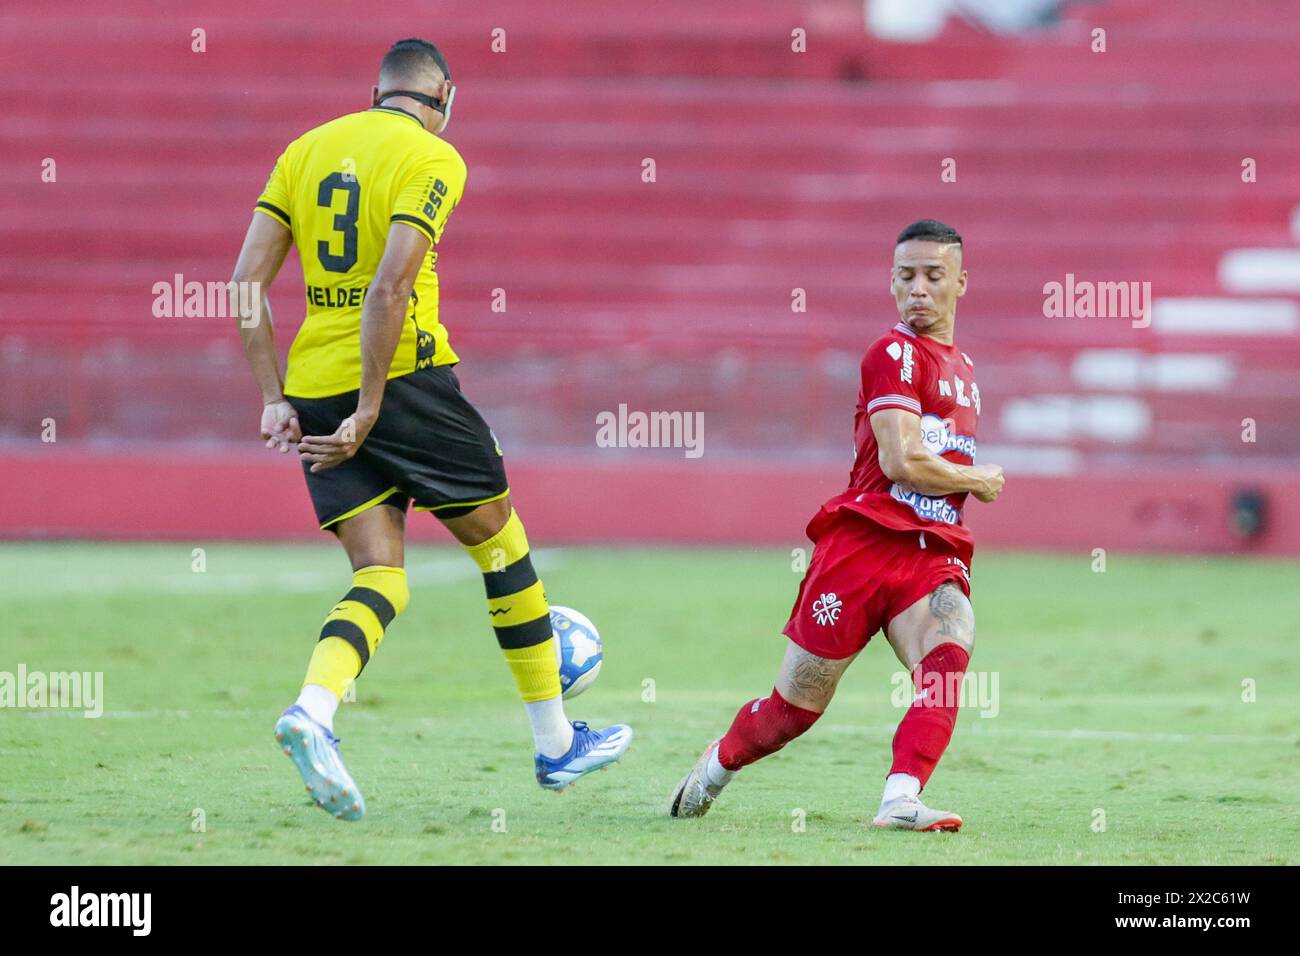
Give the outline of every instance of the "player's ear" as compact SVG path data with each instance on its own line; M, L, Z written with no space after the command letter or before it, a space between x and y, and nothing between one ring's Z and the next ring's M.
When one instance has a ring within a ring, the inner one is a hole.
M958 280L957 296L960 297L966 293L967 287L968 274L966 270L963 270L960 274Z

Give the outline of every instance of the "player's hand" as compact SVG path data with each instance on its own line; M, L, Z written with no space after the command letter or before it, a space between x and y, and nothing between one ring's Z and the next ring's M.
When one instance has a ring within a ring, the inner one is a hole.
M298 443L300 460L311 463L310 471L314 473L334 467L351 458L356 454L373 426L374 419L355 414L343 420L334 434L329 436L303 436Z
M297 415L289 401L281 400L267 403L264 407L261 420L261 435L268 449L277 449L283 453L289 452L291 446L299 441L302 435Z
M977 479L981 485L971 491L979 501L987 503L994 501L1002 491L1004 484L1004 474L1001 466L989 464L973 466Z

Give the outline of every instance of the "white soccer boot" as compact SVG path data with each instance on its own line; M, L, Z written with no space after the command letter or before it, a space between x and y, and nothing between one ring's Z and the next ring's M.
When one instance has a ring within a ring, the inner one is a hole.
M874 827L919 831L936 831L955 832L961 828L963 821L959 815L951 812L930 809L920 802L918 797L911 795L904 795L890 801L883 803L873 821Z
M710 758L720 743L720 738L710 744L688 773L679 783L673 793L670 801L669 812L671 817L699 817L705 815L726 784L714 784L709 780L707 769Z

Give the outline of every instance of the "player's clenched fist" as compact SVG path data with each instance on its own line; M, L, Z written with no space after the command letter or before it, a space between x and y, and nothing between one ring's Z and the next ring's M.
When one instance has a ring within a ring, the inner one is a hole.
M289 401L280 400L267 403L264 407L261 420L261 435L268 449L278 449L283 453L289 451L291 446L299 441L302 436L297 415Z
M989 464L972 466L980 485L971 491L978 500L987 503L994 501L1002 491L1004 484L1004 476L1002 466Z

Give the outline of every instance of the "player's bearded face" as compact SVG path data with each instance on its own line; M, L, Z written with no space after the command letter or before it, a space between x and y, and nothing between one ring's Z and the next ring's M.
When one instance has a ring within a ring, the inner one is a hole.
M960 246L928 241L912 240L896 246L892 275L892 289L902 321L917 331L924 331L938 325L951 325L956 307L956 300L965 292L966 274L962 271Z

